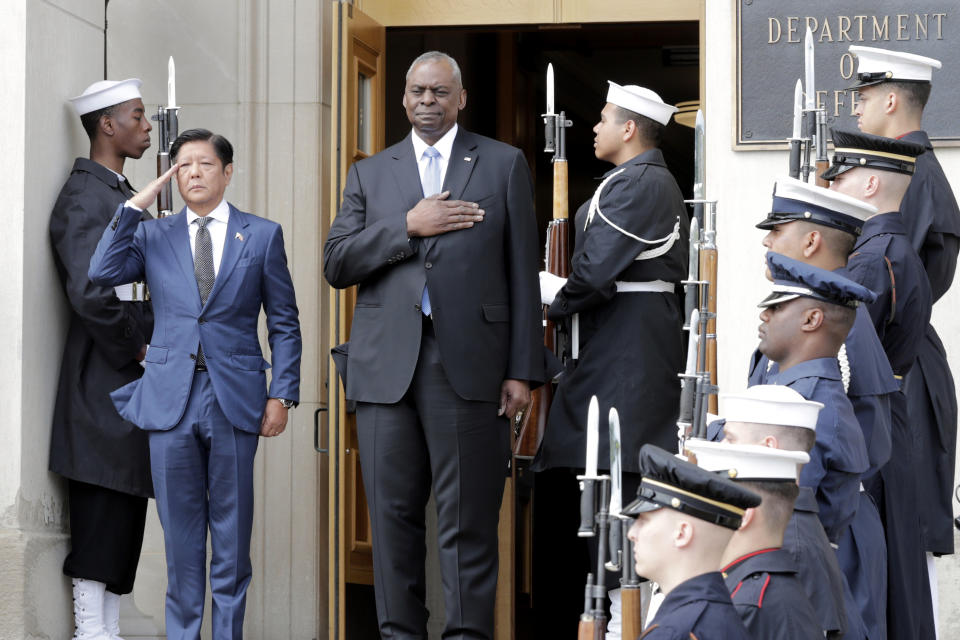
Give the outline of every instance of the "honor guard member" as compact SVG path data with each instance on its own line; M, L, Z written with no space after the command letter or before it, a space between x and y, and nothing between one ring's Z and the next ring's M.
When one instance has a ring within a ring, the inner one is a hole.
M857 114L860 131L924 145L926 152L917 158L914 175L901 203L900 211L911 242L923 263L929 280L934 303L944 295L953 282L960 248L960 209L949 183L933 151L929 137L922 129L922 114L930 94L933 70L942 67L938 60L912 54L867 47L850 46L858 61L857 81L853 88L858 91ZM915 448L924 463L914 469L921 500L919 504L926 551L936 555L952 554L954 550L951 497L954 480L958 411L955 387L943 344L932 324L928 324L923 342L917 354L917 362L904 384L909 414L914 424ZM936 592L935 566L928 556L931 591Z
M797 568L797 576L812 606L823 634L830 639L864 639L866 634L835 553L819 520L816 498L811 488L800 486L793 508L793 514L784 532L782 549L789 554ZM738 445L758 445L797 452L809 453L815 444L817 419L823 404L806 400L796 391L784 385L757 385L735 394L720 394L725 419L723 442ZM844 602L851 602L849 611Z
M899 211L902 198L910 183L917 157L926 149L919 144L857 132L831 130L835 149L832 166L820 177L831 181L831 189L875 206L881 212L867 219L848 262L849 276L876 293L878 299L866 306L896 376L900 381L910 371L930 320L932 298L923 265L910 242ZM892 453L889 461L867 486L879 508L885 529L888 561L888 638L933 637L933 606L931 602L917 506L920 499L915 481L915 469L923 463L914 453L915 425L908 415L905 395L899 391L891 395L892 423Z
M675 448L675 423L679 402L680 387L676 372L683 369L682 304L676 293L677 283L687 276L688 223L682 194L658 147L664 128L677 109L664 103L654 91L634 85L621 86L611 81L599 123L595 127L595 156L616 166L605 174L591 200L580 206L575 218L575 244L568 280L541 272L542 303L549 305L548 317L573 323L573 339L579 341L579 361L562 376L551 407L545 434L533 468L582 467L585 442L584 426L590 397L597 395L602 416L616 406L625 429L622 433L624 492L630 496L638 484L636 460L641 444L650 443L666 448ZM599 461L609 461L607 428L600 428Z
M91 284L86 270L102 232L118 206L134 194L122 172L126 158L139 159L149 147L151 126L141 98L139 78L121 81L99 81L71 100L90 141L89 158L76 158L70 177L59 193L48 225L56 267L70 310L70 322L63 353L51 436L49 469L68 479L71 549L64 562L63 573L72 578L76 638L99 640L119 637L119 598L132 591L142 545L148 497L153 496L146 434L120 417L107 395L114 389L141 377L146 344L152 332L153 317L141 282L113 288Z
M724 478L700 468L653 445L643 445L639 455L639 466L642 479L635 500L623 509L623 514L636 518L627 535L634 544L634 559L637 573L658 583L666 596L641 638L645 640L687 640L713 637L735 640L750 638L738 616L719 570L723 551L740 525L746 510L760 504L760 496Z
M799 570L791 553L783 548L784 534L792 515L799 488L797 482L800 467L809 461L809 455L801 451L782 450L760 445L736 445L698 440L687 440L686 447L695 456L698 467L719 474L758 494L762 500L760 505L745 511L740 528L733 535L723 554L722 574L736 609L750 636L756 640L808 640L824 636L817 617L798 577ZM812 413L804 406L804 413Z
M800 485L814 488L820 510L820 518L831 542L838 546L838 558L870 639L885 637L886 553L882 524L874 504L863 488L861 477L868 469L869 462L862 432L843 388L837 354L855 318L859 302L872 302L876 297L870 290L838 273L818 268L770 251L767 255L767 264L774 284L772 293L761 304L760 350L778 366L777 373L769 377L768 383L789 385L807 399L825 404L818 417L816 443L811 453L811 461L801 472ZM833 197L833 208L840 207L842 200L858 204L855 200L819 189Z
M775 184L770 214L755 227L768 231L761 243L769 250L814 266L843 274L849 255L867 217L877 212L874 207L787 176ZM870 465L863 478L868 478L889 460L891 444L891 395L900 389L866 308L859 306L854 324L838 356L843 374L843 383L866 441ZM775 366L758 351L754 354L749 381L750 385L767 383L769 374L775 371Z

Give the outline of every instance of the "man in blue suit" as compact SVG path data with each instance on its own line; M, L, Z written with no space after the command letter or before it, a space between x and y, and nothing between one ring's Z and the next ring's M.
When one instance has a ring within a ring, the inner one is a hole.
M223 137L199 128L182 133L170 148L174 167L118 208L90 261L89 278L102 286L146 279L155 309L155 329L146 355L144 377L110 394L121 415L149 433L151 468L159 515L164 529L168 571L166 630L168 639L199 639L205 588L206 534L209 526L212 544L211 577L213 638L241 638L246 594L252 571L249 553L253 508L253 463L259 436L278 436L285 428L288 410L298 402L301 340L297 310L280 225L238 210L222 198L232 175L232 145ZM178 214L140 224L140 211L150 205L174 172L186 207ZM274 373L268 390L264 371L271 366L262 356L257 331L260 308L265 310Z

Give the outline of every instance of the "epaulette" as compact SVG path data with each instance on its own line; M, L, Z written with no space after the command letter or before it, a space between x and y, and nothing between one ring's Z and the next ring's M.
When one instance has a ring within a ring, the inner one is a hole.
M731 591L731 598L735 605L747 605L762 608L764 597L772 579L770 574L766 572L758 572L747 577L738 583L736 587Z

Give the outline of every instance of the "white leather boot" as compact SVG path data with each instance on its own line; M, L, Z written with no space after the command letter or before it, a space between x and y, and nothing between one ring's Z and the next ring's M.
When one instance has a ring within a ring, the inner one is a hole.
M73 600L75 620L75 633L72 640L111 640L104 627L103 616L103 603L105 587L105 583L84 579L75 579L73 581Z
M103 620L106 632L110 640L123 640L119 634L119 618L120 602L121 596L106 590L104 593L103 616Z

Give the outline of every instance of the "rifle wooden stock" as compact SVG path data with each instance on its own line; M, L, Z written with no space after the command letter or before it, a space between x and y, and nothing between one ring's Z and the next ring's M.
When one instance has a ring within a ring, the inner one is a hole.
M815 184L820 187L829 188L830 182L821 178L820 175L824 172L829 168L829 161L822 160L816 162L816 179Z
M709 282L707 306L709 312L716 314L716 299L718 264L717 248L708 249L700 248L700 278ZM717 347L715 339L707 339L707 336L700 336L700 340L706 340L707 357L706 370L710 372L710 383L716 386L717 378ZM717 397L714 393L709 399L708 411L714 414L718 413ZM711 317L707 323L707 334L716 335L716 317Z
M642 590L641 585L622 585L620 590L622 611L621 626L622 631L621 636L624 639L634 639L639 638L643 630L642 607Z
M570 254L569 250L568 187L568 162L564 159L556 159L553 164L554 175L553 190L553 218L548 226L547 233L545 264L546 270L555 275L565 278L569 276ZM531 403L524 413L518 428L513 454L519 458L531 458L535 456L542 440L553 396L553 389L549 380L531 393ZM544 346L560 358L562 350L556 324L547 317L546 307L543 308Z
M603 620L602 618L598 619L592 615L588 614L583 614L579 620L577 640L603 640L605 634Z

